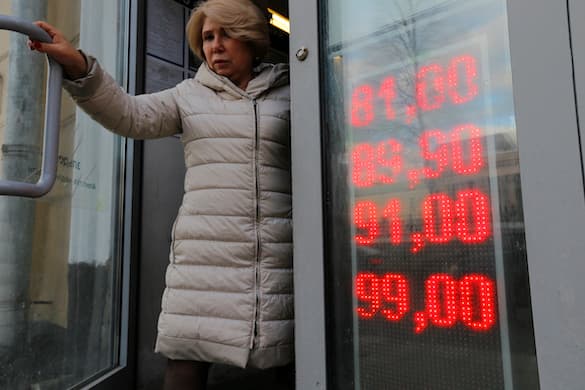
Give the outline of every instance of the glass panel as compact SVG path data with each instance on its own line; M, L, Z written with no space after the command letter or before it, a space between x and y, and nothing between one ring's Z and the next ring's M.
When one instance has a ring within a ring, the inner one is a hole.
M56 184L49 194L36 200L0 196L0 389L64 389L118 365L120 326L119 322L121 292L119 282L121 263L119 233L121 194L121 176L124 140L101 129L77 108L64 92L62 102L59 158ZM2 158L0 167L5 177L23 170L30 176L20 175L19 179L34 180L30 175L39 166L42 125L45 61L44 56L28 50L25 36L4 33L0 37L0 138L2 142ZM122 83L125 60L123 53L126 30L126 1L110 0L97 2L76 0L3 0L0 4L0 12L27 20L46 20L60 29L73 44L98 57L105 68ZM17 121L31 122L30 127Z
M524 234L524 227L505 0L378 0L365 3L331 0L322 2L323 27L322 36L325 124L327 224L328 368L333 389L536 389L538 384Z
M22 182L36 183L40 175L45 103L45 88L47 73L47 62L42 56L31 56L26 46L27 37L21 34L0 30L0 46L1 50L0 59L0 142L2 142L2 168L0 172L0 179L4 179ZM22 48L22 50L15 49L7 50L11 48ZM0 7L7 6L3 3Z

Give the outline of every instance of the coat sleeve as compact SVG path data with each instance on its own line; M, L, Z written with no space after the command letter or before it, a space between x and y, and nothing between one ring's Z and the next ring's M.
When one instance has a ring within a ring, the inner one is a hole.
M134 96L127 94L108 73L103 70L95 58L86 55L89 70L87 75L77 80L64 80L63 84L64 88L71 96L78 106L92 118L106 128L117 134L134 139L148 139L165 137L181 132L181 120L176 100L176 87L156 93Z

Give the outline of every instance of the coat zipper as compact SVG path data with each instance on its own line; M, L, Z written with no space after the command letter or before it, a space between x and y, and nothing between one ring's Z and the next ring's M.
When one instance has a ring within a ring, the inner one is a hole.
M252 332L250 344L250 349L254 349L254 344L257 333L257 324L259 315L260 295L259 297L260 280L259 282L260 274L259 266L260 256L260 239L259 220L260 216L259 201L260 192L258 175L259 176L258 160L259 148L259 137L257 105L257 101L253 98L252 103L253 103L254 117L255 135L254 142L255 142L254 149L254 171L255 193L255 221L254 223L256 239L255 258L255 295L254 318L252 328Z

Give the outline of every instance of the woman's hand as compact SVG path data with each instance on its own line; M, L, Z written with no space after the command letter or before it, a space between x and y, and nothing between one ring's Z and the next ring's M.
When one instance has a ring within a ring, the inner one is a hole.
M52 43L45 43L38 41L33 41L29 40L28 44L30 49L45 53L59 63L63 68L67 78L74 80L82 77L87 74L87 65L86 60L82 54L76 49L71 44L58 29L43 21L38 21L33 23L46 31L52 39Z

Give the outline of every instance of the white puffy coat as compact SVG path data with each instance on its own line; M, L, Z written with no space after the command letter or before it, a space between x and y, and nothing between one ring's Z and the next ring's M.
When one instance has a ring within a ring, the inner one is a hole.
M290 151L288 68L284 65L261 65L245 91L202 65L193 79L185 80L172 89L148 95L128 96L93 58L89 57L90 72L85 78L64 84L79 106L105 127L123 136L140 139L163 137L182 132L186 170L183 201L173 228L170 257L158 326L156 350L171 359L194 360L264 368L286 364L293 359L293 300Z

